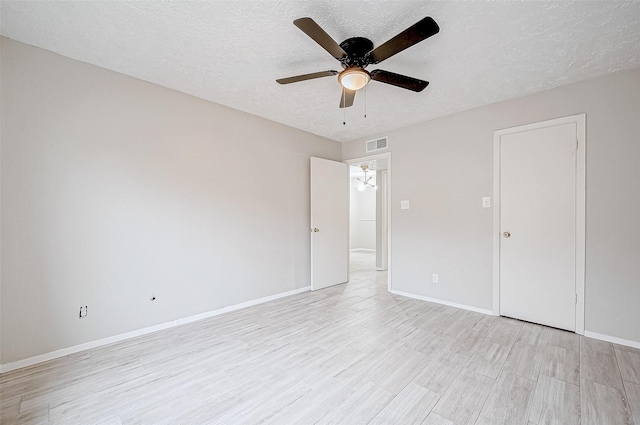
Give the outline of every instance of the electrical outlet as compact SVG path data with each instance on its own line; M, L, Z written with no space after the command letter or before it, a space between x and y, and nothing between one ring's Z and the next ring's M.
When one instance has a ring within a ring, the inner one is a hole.
M401 203L401 209L405 210L410 208L410 204L409 200L402 200Z
M81 319L86 317L88 312L87 310L87 306L80 306L79 318Z
M438 283L439 281L439 279L438 274L432 274L432 282L434 283Z

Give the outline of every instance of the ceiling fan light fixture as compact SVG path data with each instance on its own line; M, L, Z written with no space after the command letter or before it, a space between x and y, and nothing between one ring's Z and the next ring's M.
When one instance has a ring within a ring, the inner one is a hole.
M342 71L338 76L338 80L342 86L346 89L356 91L364 87L368 84L371 79L370 75L367 71L360 67L349 67Z
M370 182L373 178L373 176L371 177L367 177L367 172L371 170L369 170L369 165L367 164L362 164L360 166L364 174L364 179L360 178L357 178L357 180L363 183L362 186L358 186L358 190L362 191L366 189L367 186L370 186L377 190L377 186Z

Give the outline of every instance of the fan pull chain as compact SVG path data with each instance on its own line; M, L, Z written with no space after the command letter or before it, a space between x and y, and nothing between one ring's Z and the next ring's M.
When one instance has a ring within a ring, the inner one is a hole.
M365 103L365 110L364 117L366 120L367 114L367 89L366 85L364 89Z
M342 99L343 109L343 125L346 125L346 91L344 88L342 91L343 101Z

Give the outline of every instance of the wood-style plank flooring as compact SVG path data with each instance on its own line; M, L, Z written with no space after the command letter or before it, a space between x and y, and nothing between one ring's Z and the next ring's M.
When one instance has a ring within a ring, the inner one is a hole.
M372 254L353 253L351 282L312 293L305 293L62 358L0 375L0 424L106 424L384 424L464 425L468 424L549 425L591 424L596 425L640 424L640 350L578 336L571 333L505 318L500 318L388 294L385 273L374 271Z

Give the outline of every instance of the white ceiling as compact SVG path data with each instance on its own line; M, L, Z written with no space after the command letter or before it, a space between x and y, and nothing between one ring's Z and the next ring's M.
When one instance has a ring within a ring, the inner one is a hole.
M375 174L376 171L380 171L387 170L387 158L380 158L372 160L350 163L350 175L352 178L357 177L363 177L364 173L362 167L364 165L366 165L371 175Z
M466 1L346 1L342 0L202 1L173 2L149 1L1 1L1 33L7 37L167 87L339 141L347 141L432 119L440 116L625 69L640 66L640 1L623 2L609 1L510 1L506 2ZM343 110L339 109L340 87L335 76L282 86L274 81L279 78L329 69L340 70L340 63L292 24L293 19L312 16L338 43L351 36L369 37L377 46L427 15L433 17L441 28L440 33L369 69L379 68L430 81L430 85L420 94L373 81L366 89L366 119L364 93L358 93L353 107L344 110L347 124L343 126Z

